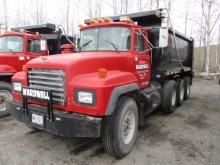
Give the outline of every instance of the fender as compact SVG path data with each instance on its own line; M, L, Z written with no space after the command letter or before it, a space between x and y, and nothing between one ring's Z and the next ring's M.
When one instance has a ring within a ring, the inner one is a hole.
M110 97L108 105L106 111L106 115L110 115L114 113L116 106L118 100L121 95L135 90L139 90L138 85L135 83L130 83L132 84L128 84L116 87L114 89L112 92L111 97Z

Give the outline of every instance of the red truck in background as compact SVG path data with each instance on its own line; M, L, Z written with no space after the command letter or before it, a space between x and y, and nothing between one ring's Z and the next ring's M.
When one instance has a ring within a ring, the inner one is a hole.
M118 158L122 158L129 153L134 145L136 139L139 126L143 126L144 122L144 117L154 110L160 107L163 112L168 114L174 112L176 106L180 106L184 100L189 98L193 75L193 39L187 37L166 26L167 18L165 8L160 10L150 11L119 16L99 18L90 20L84 20L86 25L81 28L79 48L79 52L65 56L60 55L47 57L44 60L40 58L35 59L29 62L25 71L17 73L13 76L12 80L14 85L13 94L13 101L9 100L6 105L11 114L19 121L35 129L44 130L53 134L69 137L90 137L97 138L101 137L103 146L105 151Z
M58 54L61 53L61 44L67 44L69 43L64 35L62 35L61 28L57 30L55 24L45 24L43 25L28 26L24 27L12 28L12 31L6 32L0 36L0 117L8 114L5 104L7 100L12 100L11 89L12 91L11 81L11 77L16 73L22 70L26 63L32 59L41 56L46 56L54 54ZM70 37L70 40L73 40L73 37Z

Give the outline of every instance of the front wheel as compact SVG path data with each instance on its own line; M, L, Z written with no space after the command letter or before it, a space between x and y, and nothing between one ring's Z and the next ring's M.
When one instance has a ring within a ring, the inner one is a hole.
M3 116L9 115L9 113L7 109L6 108L6 101L12 100L12 93L11 95L12 88L10 84L5 82L0 82L0 117L5 117Z
M138 126L138 108L136 103L135 100L129 97L122 97L118 102L117 106L113 115L109 116L108 116L104 119L104 123L102 139L103 146L105 150L105 151L109 153L117 158L121 158L127 155L131 150L135 142L137 136Z

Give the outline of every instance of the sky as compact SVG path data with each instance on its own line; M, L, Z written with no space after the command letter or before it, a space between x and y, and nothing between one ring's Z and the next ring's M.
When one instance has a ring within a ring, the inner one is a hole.
M90 5L92 10L96 10L97 6L96 1L100 1L102 8L101 12L101 16L113 16L114 12L112 6L113 0L90 0L89 4L89 0L7 0L7 6L8 26L13 27L29 25L33 25L37 23L36 15L37 11L36 8L37 4L41 10L42 8L42 15L39 22L42 23L52 23L62 25L67 29L66 20L66 14L68 1L69 1L69 33L73 34L78 32L78 25L83 23L84 19L89 18L89 7ZM187 30L186 35L193 38L198 39L199 34L198 33L200 27L199 24L192 20L196 19L199 23L200 19L201 13L199 0L171 0L171 18L174 29L182 33L185 33L185 13L189 8L189 19L187 22ZM130 5L129 8L128 13L137 12L137 4L139 0L129 0ZM4 22L4 10L3 1L5 0L0 0L0 23ZM150 10L149 6L150 0L143 0L142 11ZM167 7L167 0L161 0L160 7ZM218 34L219 20L218 24L214 30L213 35L214 33ZM213 42L217 40L218 35L214 35ZM153 4L152 10L156 8L156 4ZM188 6L188 2L192 3ZM219 6L215 9L219 10ZM219 3L220 0L215 0ZM118 3L121 0L117 0Z

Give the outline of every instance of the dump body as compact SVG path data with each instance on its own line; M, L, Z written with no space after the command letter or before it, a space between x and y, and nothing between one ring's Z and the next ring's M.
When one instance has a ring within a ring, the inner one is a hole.
M155 80L158 75L165 77L167 74L171 74L172 76L172 72L179 71L183 70L183 71L188 73L192 78L193 74L193 54L194 40L186 37L180 33L175 31L175 41L174 42L173 33L171 29L169 29L168 34L168 45L167 47L154 49L152 51L152 76L154 80ZM158 29L151 29L149 33L149 41L154 45L158 45L159 39L158 41L159 31ZM179 56L177 53L178 50ZM175 44L176 41L176 46Z

